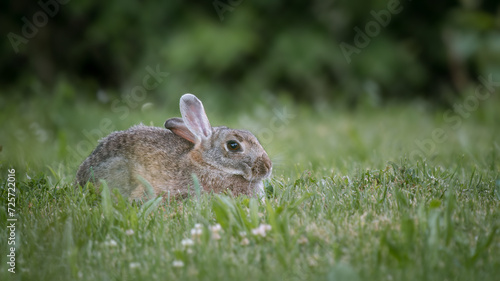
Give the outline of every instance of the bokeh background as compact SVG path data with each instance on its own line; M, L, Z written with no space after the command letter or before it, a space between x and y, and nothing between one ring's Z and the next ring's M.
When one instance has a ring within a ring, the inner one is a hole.
M423 1L373 0L369 1L267 1L263 0L179 1L90 0L86 1L43 1L18 0L0 2L0 28L4 37L0 44L0 106L3 131L0 140L5 158L21 166L51 167L65 158L73 169L95 145L95 141L113 129L124 129L141 121L159 126L168 117L178 115L178 98L188 91L201 97L215 124L244 125L250 129L269 122L274 110L291 109L296 121L314 123L314 112L343 111L353 115L327 116L350 138L333 140L334 129L320 126L313 136L336 144L344 142L346 153L361 154L360 158L370 158L358 146L347 149L353 142L362 143L367 138L347 128L355 126L356 112L386 111L393 115L385 120L363 116L365 127L358 130L383 135L393 126L379 123L404 116L434 119L474 92L480 83L479 77L493 77L494 82L500 80L500 4L497 0ZM494 125L496 114L493 106L481 118ZM289 139L306 137L296 132ZM435 125L431 122L426 133L430 134ZM492 132L492 127L483 127L482 132ZM287 132L272 132L280 137ZM158 80L149 80L155 72ZM263 122L251 124L256 119Z

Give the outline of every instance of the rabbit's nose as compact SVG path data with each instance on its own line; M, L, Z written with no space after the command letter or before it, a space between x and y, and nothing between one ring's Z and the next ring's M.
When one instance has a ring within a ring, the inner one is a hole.
M268 156L265 154L256 159L252 168L252 173L254 178L265 178L269 176L270 176L272 169L272 163Z

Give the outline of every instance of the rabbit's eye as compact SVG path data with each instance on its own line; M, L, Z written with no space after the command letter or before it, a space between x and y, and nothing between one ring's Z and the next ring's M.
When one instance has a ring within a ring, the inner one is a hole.
M231 140L226 143L228 144L226 144L229 151L239 151L241 148L240 144L236 141L235 140Z

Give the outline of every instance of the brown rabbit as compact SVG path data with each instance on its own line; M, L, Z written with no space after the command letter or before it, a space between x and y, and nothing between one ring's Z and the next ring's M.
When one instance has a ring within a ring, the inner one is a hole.
M203 190L218 193L229 189L233 194L263 195L263 180L269 177L272 171L272 163L264 149L253 134L244 130L237 130L224 127L211 127L201 101L191 94L184 94L179 101L182 118L167 119L164 125L166 129L141 125L132 126L129 130L114 132L100 140L98 146L80 166L76 175L76 182L83 187L89 180L97 186L104 179L111 188L118 188L121 194L132 199L142 199L147 192L141 178L150 183L154 190L155 196L166 194L183 197L194 192L193 173L197 178Z

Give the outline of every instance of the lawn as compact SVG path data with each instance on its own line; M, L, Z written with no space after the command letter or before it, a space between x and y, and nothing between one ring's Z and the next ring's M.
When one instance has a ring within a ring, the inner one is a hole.
M498 96L493 96L462 114L430 106L423 102L377 106L367 104L352 110L330 105L312 107L298 105L285 98L264 100L251 106L223 110L207 97L200 96L212 124L248 129L256 134L273 160L273 176L266 184L267 198L261 200L224 194L202 194L180 201L158 198L143 203L131 203L106 187L97 192L92 188L74 189L71 184L78 166L96 144L98 138L140 122L161 127L166 118L179 115L177 106L151 102L130 110L126 116L110 112L109 105L86 101L68 102L63 97L52 100L38 97L29 101L14 98L2 106L0 145L0 226L0 280L482 280L498 280L500 273L500 120ZM12 252L15 256L15 274L9 271ZM15 181L15 192L7 190L11 181ZM8 199L15 197L15 206L8 204ZM462 106L466 101L465 97L455 102Z

